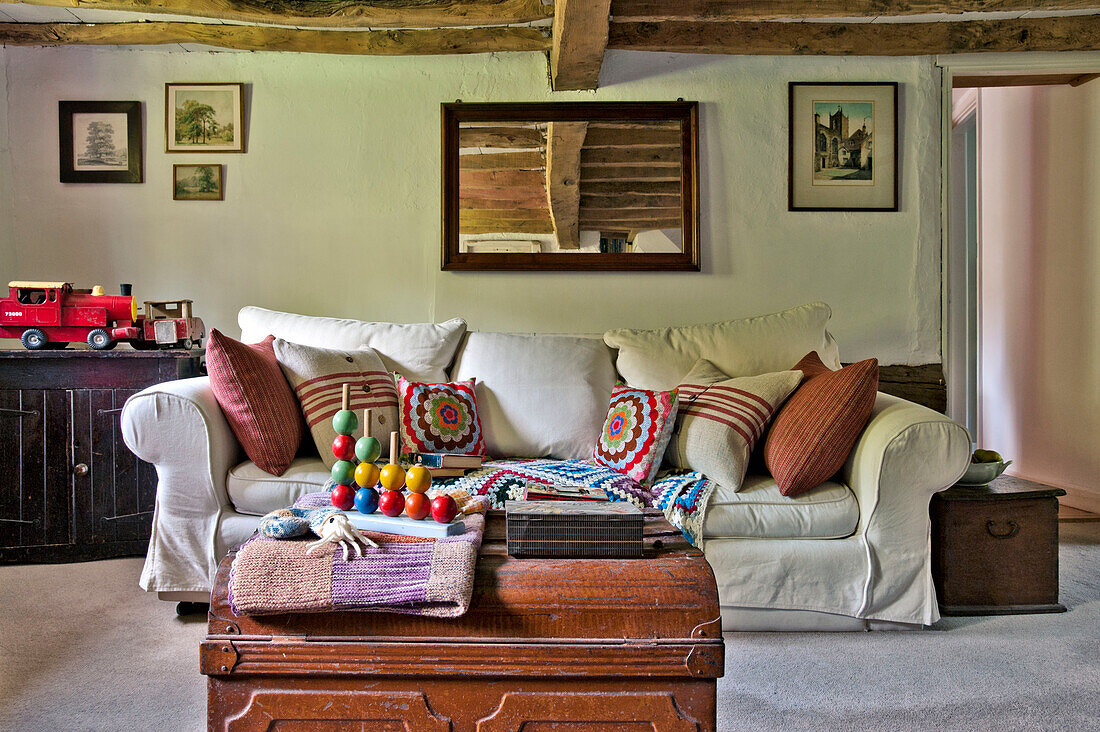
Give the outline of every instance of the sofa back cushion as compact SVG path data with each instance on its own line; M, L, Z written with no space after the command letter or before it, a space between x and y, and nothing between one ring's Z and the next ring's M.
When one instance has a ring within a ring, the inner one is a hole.
M607 331L603 337L607 345L618 350L616 363L618 371L629 385L642 389L663 390L675 388L699 359L707 359L729 377L752 376L786 370L809 350L817 350L832 369L840 366L837 345L826 329L832 311L825 303L812 303L773 314L738 320L651 330L621 329Z
M446 370L451 363L466 327L465 320L454 319L441 323L396 324L310 316L275 311L248 305L239 311L238 320L242 333L242 341L248 343L260 341L269 334L294 343L340 350L354 350L369 347L377 352L388 371L395 371L413 381L441 382L446 380Z
M544 457L559 459L587 459L591 456L607 411L615 376L611 352L599 338L566 335L482 333L472 331L464 339L451 374L452 381L476 378L476 397L488 453L493 456Z

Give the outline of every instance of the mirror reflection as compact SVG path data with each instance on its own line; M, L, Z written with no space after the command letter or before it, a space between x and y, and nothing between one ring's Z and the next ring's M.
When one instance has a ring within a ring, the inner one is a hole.
M459 122L458 129L459 176L458 247L459 253L626 254L657 253L683 253L682 139L681 120L501 121Z

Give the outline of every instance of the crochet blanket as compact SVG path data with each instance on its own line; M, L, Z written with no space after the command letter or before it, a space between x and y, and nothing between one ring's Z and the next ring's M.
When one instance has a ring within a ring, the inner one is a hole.
M673 526L680 530L693 545L700 545L706 510L715 484L697 472L662 473L650 487L645 487L627 476L591 461L539 460L502 460L485 463L481 468L462 477L440 482L448 486L461 488L473 495L487 496L493 508L503 508L505 501L519 499L528 480L550 483L583 485L602 488L613 500L628 501L641 508L659 507Z
M363 547L363 556L344 561L342 549L329 543L307 555L307 547L318 537L311 535L298 539L270 539L257 534L243 544L232 563L229 581L229 600L234 613L244 615L337 611L388 612L444 618L463 616L470 605L476 561L484 530L484 514L469 514L464 534L436 540L370 532L363 533L380 544L380 548ZM327 491L301 496L294 507L311 509L331 505Z

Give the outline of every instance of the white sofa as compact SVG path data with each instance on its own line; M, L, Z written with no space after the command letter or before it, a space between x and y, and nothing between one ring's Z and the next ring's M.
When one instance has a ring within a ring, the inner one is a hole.
M880 392L870 421L841 472L828 484L796 498L783 497L767 474L749 474L740 493L718 486L706 514L702 548L716 575L725 630L854 630L921 627L939 619L930 570L930 529L928 506L932 494L953 484L967 467L971 440L962 426L929 409ZM329 475L318 455L302 453L283 477L270 476L246 460L204 377L158 384L130 397L121 416L125 442L141 458L156 465L159 480L151 539L140 585L170 601L206 601L220 558L254 531L263 513L290 505L298 495L317 490ZM616 375L615 351L594 337L454 332L457 328L436 327L436 370L443 363L450 378L478 376L478 400L490 453L505 449L520 457L581 458L595 441ZM276 313L248 307L241 312L242 339L255 342L268 334L330 347L402 348L400 337L381 344L370 336L372 324ZM758 339L776 351L773 360L754 358L755 369L786 369L805 352L797 337L776 347L774 339ZM835 344L822 325L819 341L836 361ZM431 359L420 353L420 378L432 373ZM400 364L400 352L383 356Z

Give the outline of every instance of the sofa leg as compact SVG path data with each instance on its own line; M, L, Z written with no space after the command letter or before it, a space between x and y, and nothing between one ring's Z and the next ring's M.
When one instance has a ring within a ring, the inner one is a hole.
M176 614L181 617L200 613L207 613L210 605L207 603L182 601L176 604Z

